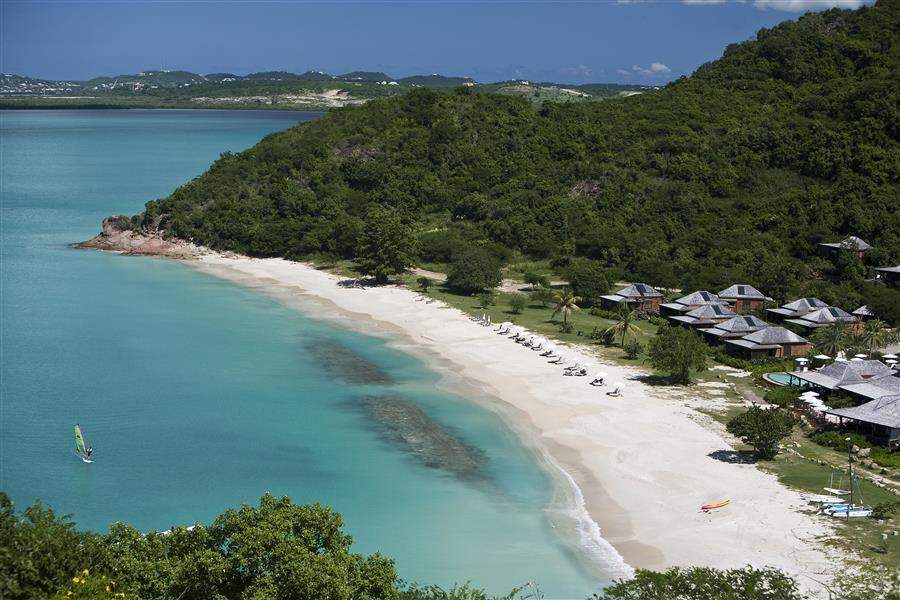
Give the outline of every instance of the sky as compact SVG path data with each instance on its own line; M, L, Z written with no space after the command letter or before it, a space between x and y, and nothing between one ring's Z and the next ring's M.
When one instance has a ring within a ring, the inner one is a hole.
M872 0L589 0L575 1L443 0L346 2L274 1L132 1L0 0L0 72L50 79L86 79L101 75L129 74L152 69L188 70L196 73L319 70L335 74L356 70L383 71L394 77L434 73L472 77L483 82L516 79L570 83L605 82L660 84L690 73L703 63L720 57L727 44L752 38L758 30L801 15L804 11L840 7L855 8Z

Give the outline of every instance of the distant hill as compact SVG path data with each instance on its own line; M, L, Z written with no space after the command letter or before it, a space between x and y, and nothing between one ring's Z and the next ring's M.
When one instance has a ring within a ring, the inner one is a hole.
M396 80L402 84L430 88L448 88L457 87L469 83L474 83L473 79L465 77L450 77L437 74L419 75L406 77Z
M319 252L353 259L368 207L385 204L417 228L423 262L444 262L463 249L479 244L501 259L547 260L563 272L574 261L592 261L613 282L622 277L667 287L716 290L734 283L749 283L777 298L812 296L851 310L870 299L866 269L856 261L820 256L816 245L857 235L875 247L865 255L869 265L900 264L900 85L899 0L880 0L874 7L809 14L758 33L755 39L727 47L722 57L661 90L593 102L545 103L538 107L514 95L478 93L480 86L449 91L418 89L333 113L269 137L247 151L222 157L202 176L182 186L169 197L152 201L132 222L135 227L160 225L168 234L251 255L301 258ZM463 79L428 76L400 81L424 83Z
M127 86L137 84L148 87L156 86L162 88L168 88L205 83L207 79L202 75L185 71L158 71L150 70L135 74L106 77L98 77L81 83L84 89L105 88L110 89L120 86Z
M351 72L335 76L336 80L351 81L377 82L384 81L394 81L394 78L382 72L354 71Z

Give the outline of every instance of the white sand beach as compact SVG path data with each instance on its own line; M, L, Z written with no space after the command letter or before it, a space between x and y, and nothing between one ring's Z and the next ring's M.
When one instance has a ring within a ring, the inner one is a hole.
M249 285L288 301L327 303L329 314L354 326L391 337L399 345L433 360L436 366L477 386L530 447L566 472L582 495L585 509L615 553L601 540L593 540L594 559L603 562L604 572L627 576L631 567L661 569L671 566L703 565L722 568L771 565L795 575L802 586L814 593L834 572L836 557L828 554L818 538L830 534L828 523L822 518L802 512L808 506L797 493L782 486L775 478L752 465L727 463L710 457L710 453L732 449L731 441L720 425L688 405L703 391L652 386L636 379L641 370L603 363L583 347L580 360L588 367L590 377L563 377L560 366L474 322L458 310L418 300L414 292L395 286L361 289L338 286L339 278L309 266L280 259L254 259L209 253L190 263L203 271ZM588 386L593 374L601 370L610 374L606 382L627 382L622 397L607 396L610 387ZM699 510L702 503L730 499L730 506L706 513ZM592 544L586 526L584 544Z

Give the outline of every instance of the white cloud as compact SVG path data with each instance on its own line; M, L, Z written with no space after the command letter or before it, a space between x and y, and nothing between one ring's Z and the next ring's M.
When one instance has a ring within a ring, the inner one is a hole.
M754 6L759 9L763 10L770 9L791 12L801 12L823 10L831 8L848 8L853 9L858 8L866 4L871 4L873 0L754 0Z
M639 65L633 65L631 70L646 77L660 77L665 75L671 73L671 68L660 62L654 62L647 68L642 67Z
M623 69L616 69L616 73L623 76L630 76L631 72L627 70Z

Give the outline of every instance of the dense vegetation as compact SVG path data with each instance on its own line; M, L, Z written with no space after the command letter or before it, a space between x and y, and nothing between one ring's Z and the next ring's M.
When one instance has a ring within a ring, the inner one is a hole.
M483 245L503 260L515 255L552 260L561 273L574 256L594 261L614 280L622 275L662 286L715 290L734 281L750 283L779 299L805 293L853 309L869 295L866 269L844 252L831 259L818 255L817 244L855 234L875 245L865 262L880 265L900 263L898 97L900 54L896 31L900 10L899 0L884 0L856 11L831 10L760 31L755 40L729 46L722 57L660 91L599 103L533 106L520 98L474 93L463 87L446 93L425 89L358 107L336 110L319 120L270 136L244 153L223 155L208 172L164 199L150 202L135 224L163 227L169 234L252 255L302 257L316 252L354 258L364 218L373 203L389 207L421 233L420 260L441 263L470 246ZM886 305L898 304L896 290L887 290Z

